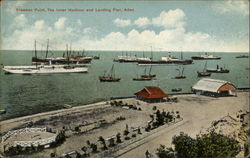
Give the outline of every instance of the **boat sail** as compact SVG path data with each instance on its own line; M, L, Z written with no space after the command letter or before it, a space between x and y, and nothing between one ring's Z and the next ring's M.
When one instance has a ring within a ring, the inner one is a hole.
M207 63L206 61L204 68L202 72L197 71L198 77L206 77L204 76L208 77L206 76L211 76L211 73L210 72L206 72L207 64Z
M144 75L141 75L142 78L152 78L156 77L156 74L151 74L152 66L152 64L150 67L149 74L146 74L146 69L145 67Z
M36 65L28 66L4 66L3 69L4 70L6 74L25 74L29 75L34 74L48 74L65 73L84 73L88 72L88 67L78 67L67 65L38 65L36 62ZM36 45L36 40L34 45L35 49L35 56L37 56Z
M99 80L102 82L119 82L121 78L119 78L115 77L115 75L114 64L113 64L111 69L108 75L106 75L106 71L104 71L104 75L99 77Z
M175 70L179 71L179 75L174 77L176 78L174 79L183 79L187 77L183 75L184 70L183 66L181 71L180 68Z
M139 76L141 77L133 78L134 81L149 81L155 78L156 76L157 75L152 75L150 74L151 70L152 67L151 67L148 75L146 72L146 68L145 67L144 75Z

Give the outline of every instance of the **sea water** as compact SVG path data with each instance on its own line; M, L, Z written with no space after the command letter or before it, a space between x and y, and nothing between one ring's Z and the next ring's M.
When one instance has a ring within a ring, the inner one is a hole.
M191 88L197 81L202 79L197 77L197 71L203 71L205 63L207 62L207 68L216 68L216 65L229 69L231 73L213 73L210 78L215 79L220 79L228 81L241 88L245 87L249 87L249 70L245 69L249 67L249 58L235 58L236 56L247 54L245 53L209 53L217 56L221 56L222 60L194 60L194 64L188 65L160 65L152 66L151 74L156 74L156 80L146 81L133 81L132 79L144 74L145 69L149 72L150 66L139 66L135 63L118 63L112 61L119 55L136 55L139 57L145 56L150 57L153 53L153 59L158 60L163 56L169 55L169 52L135 52L101 51L90 51L85 53L87 56L96 56L100 55L100 60L92 60L88 73L53 74L29 75L20 75L16 74L6 75L0 68L0 108L6 110L6 113L0 115L1 120L54 110L63 108L63 104L69 104L73 106L83 105L108 100L112 97L127 97L134 96L134 93L142 89L146 86L158 86L170 95L172 88L182 88L182 93L187 93L191 92ZM1 66L6 65L31 65L31 57L35 55L33 51L0 51L0 62ZM99 76L103 75L104 71L109 71L114 63L115 76L121 78L120 82L107 83L99 81ZM184 75L188 78L184 79L172 79L180 73L176 70L184 67ZM191 56L202 54L197 52L183 52L183 59L191 59ZM49 53L49 57L55 57L62 56L63 51L54 51ZM172 52L171 55L180 58L182 52ZM38 57L45 57L45 52L39 52Z

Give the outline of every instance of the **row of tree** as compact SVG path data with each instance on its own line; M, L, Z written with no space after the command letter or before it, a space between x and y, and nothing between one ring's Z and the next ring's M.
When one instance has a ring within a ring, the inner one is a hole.
M160 110L157 110L154 114L150 115L151 119L151 121L149 123L148 128L147 126L146 131L148 131L152 129L158 128L158 127L163 125L167 123L169 123L175 121L176 118L180 118L180 116L179 111L176 111L176 115L174 112L165 112L163 109L162 113ZM155 110L156 110L156 108L152 109Z
M111 101L110 104L111 106L122 107L128 107L130 109L137 110L141 111L141 108L136 106L136 105L129 104L127 103L123 103L123 101L119 101L113 100L115 101Z
M104 150L108 150L109 147L113 147L123 142L122 140L122 135L121 133L117 133L116 135L105 140L101 135L98 139L98 143L99 141L101 146L100 149L104 151ZM98 145L94 143L91 143L88 139L86 142L87 146L82 147L81 149L84 153L84 156L88 156L90 155L90 151L89 153L88 149L91 149L92 154L93 153L97 153L98 151ZM132 137L136 137L136 134L142 134L140 128L139 128L135 131L138 133L133 132L133 133L129 131L128 127L126 124L126 128L123 132L124 139L123 140L128 140ZM131 136L128 135L131 133Z

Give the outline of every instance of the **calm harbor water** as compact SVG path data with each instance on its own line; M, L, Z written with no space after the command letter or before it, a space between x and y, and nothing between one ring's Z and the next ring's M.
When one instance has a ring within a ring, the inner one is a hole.
M194 61L194 64L190 65L184 65L184 74L188 78L178 80L172 78L178 74L177 69L180 65L161 65L152 67L152 74L156 74L156 80L148 81L132 81L133 78L144 73L144 69L149 70L150 66L139 66L135 63L121 63L113 62L113 59L122 54L122 52L108 52L96 51L94 52L87 52L87 55L91 56L100 54L100 60L92 60L88 73L57 74L41 75L18 75L14 74L10 75L5 75L2 69L0 69L0 108L6 110L6 113L0 115L0 120L23 116L62 108L64 104L69 104L75 106L107 100L111 97L120 97L133 96L134 93L140 90L145 86L159 86L167 93L172 93L170 89L177 88L182 88L182 92L186 93L191 92L191 86L197 82L200 78L197 77L197 71L202 71L206 61ZM245 70L249 65L249 58L235 58L236 56L245 54L243 53L210 53L222 57L222 60L213 60L207 61L207 68L216 68L217 64L230 70L230 73L220 74L212 74L210 78L227 80L233 83L238 87L249 87L249 70ZM31 51L0 51L0 65L31 65L31 57L35 54ZM117 77L121 77L121 81L114 83L101 83L98 78L106 70L110 70L113 63L115 66L115 73ZM154 52L152 57L156 60L161 58L159 57L168 55L168 52ZM197 55L200 53L188 52L183 52L184 59L190 59L192 55ZM181 54L180 52L174 52L170 54L179 58L180 58ZM131 52L132 55L142 56L143 52ZM54 56L62 56L63 52L53 52ZM145 56L151 57L151 52L144 52ZM38 56L42 56L41 52Z

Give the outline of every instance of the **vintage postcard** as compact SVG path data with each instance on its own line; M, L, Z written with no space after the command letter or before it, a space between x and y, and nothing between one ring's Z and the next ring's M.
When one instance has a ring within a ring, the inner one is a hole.
M0 151L0 157L33 158L66 157L79 157L151 158L205 158L250 157L249 126L249 75L250 71L249 60L249 0L218 0L210 1L196 0L190 1L170 0L162 1L122 0L116 1L46 0L42 1L32 0L2 0L0 11L0 136L1 140Z

